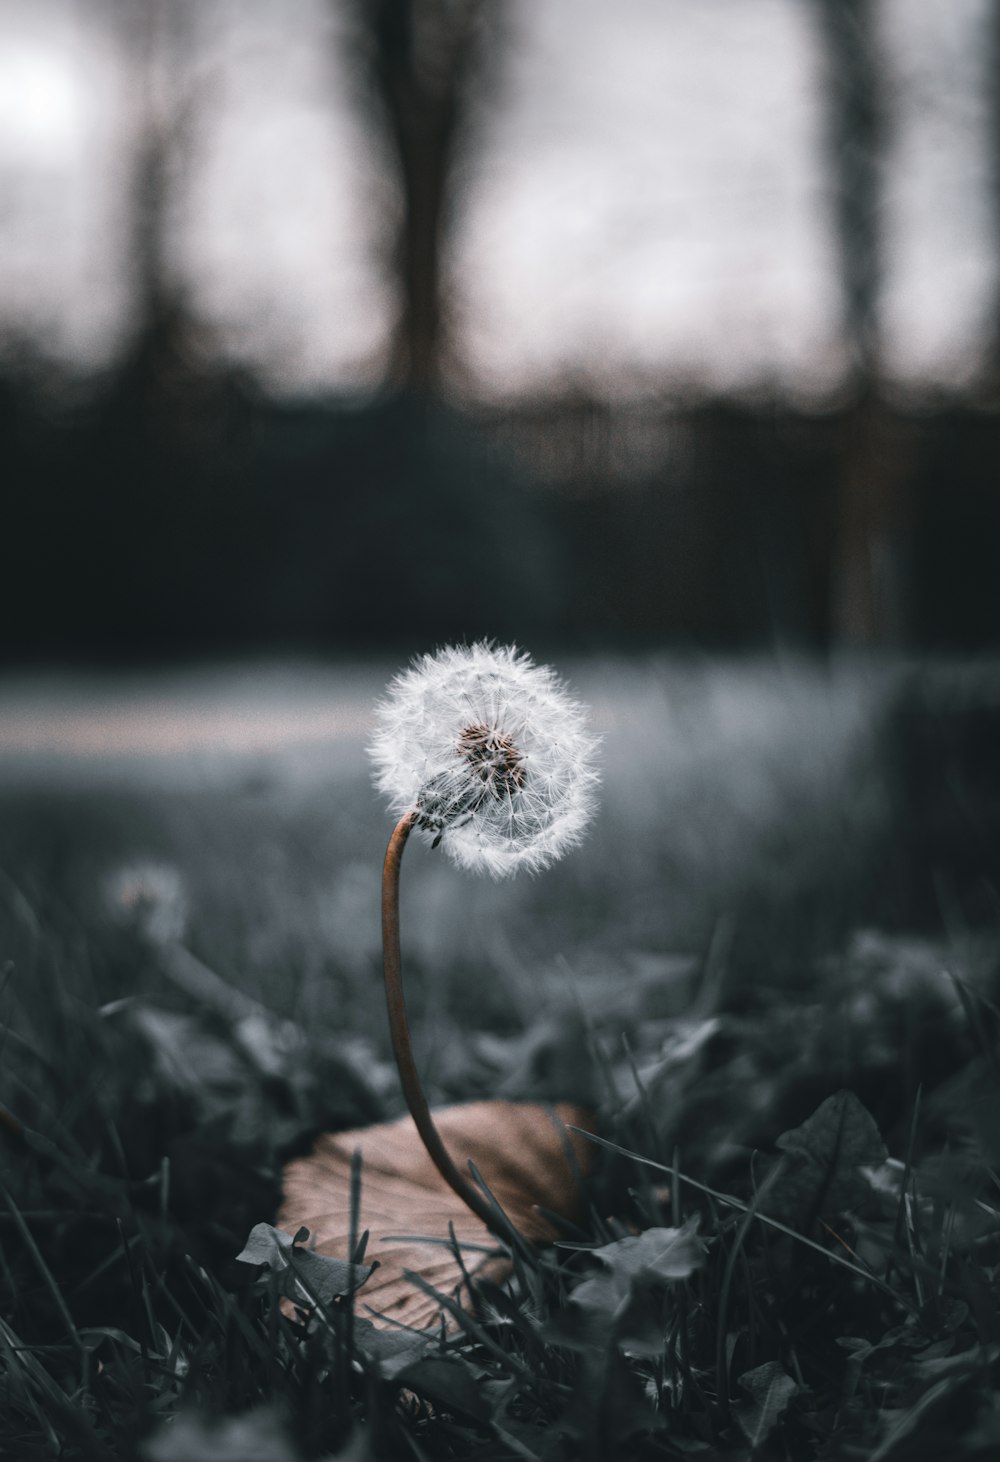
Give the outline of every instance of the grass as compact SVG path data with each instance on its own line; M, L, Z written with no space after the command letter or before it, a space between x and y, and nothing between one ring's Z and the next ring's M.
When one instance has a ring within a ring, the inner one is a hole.
M991 824L976 829L985 852L970 874L967 837L942 820L933 788L899 784L899 673L859 668L680 667L653 661L582 668L576 681L606 733L603 812L588 845L538 880L479 884L418 848L404 871L403 938L418 1055L434 1100L495 1096L590 1100L602 1117L588 1225L561 1245L520 1261L510 1285L487 1287L449 1335L397 1341L366 1328L362 1295L331 1300L308 1326L281 1313L272 1272L235 1261L252 1227L275 1215L282 1159L307 1148L312 1133L376 1121L400 1110L378 987L377 880L388 825L368 789L360 725L325 759L296 747L191 760L18 762L0 787L1 1100L14 1122L0 1131L0 1457L91 1459L505 1458L987 1459L1000 1445L1000 1126L997 1119L998 936L988 897ZM930 865L901 856L902 829L927 826L922 799L935 807ZM357 681L359 703L379 689L380 668ZM953 754L944 783L976 778Z

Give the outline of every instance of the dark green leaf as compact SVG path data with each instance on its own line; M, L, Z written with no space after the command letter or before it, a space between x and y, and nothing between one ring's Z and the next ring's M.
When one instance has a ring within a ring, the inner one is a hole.
M395 1378L397 1383L433 1403L439 1410L460 1414L478 1422L489 1421L492 1409L488 1399L466 1365L458 1360L441 1357L425 1357L399 1371Z
M704 1263L704 1249L696 1234L698 1219L695 1215L681 1228L652 1228L637 1235L630 1235L591 1251L590 1257L600 1262L601 1270L576 1286L571 1297L571 1308L605 1324L622 1317L634 1288L660 1287L687 1278Z
M295 1236L265 1223L259 1223L252 1229L245 1247L237 1257L238 1261L256 1265L267 1265L278 1277L279 1293L298 1301L316 1298L323 1304L360 1287L374 1270L374 1265L353 1265L336 1257L320 1254L295 1242L307 1232L303 1229Z
M762 1444L774 1429L799 1387L777 1362L771 1361L746 1372L738 1378L739 1384L749 1395L749 1401L737 1405L735 1409L738 1422L754 1450Z
M255 1225L248 1237L245 1247L236 1257L237 1261L255 1265L267 1264L276 1267L284 1268L288 1265L287 1253L293 1245L296 1237L267 1223L262 1222Z
M787 1222L796 1222L805 1228L821 1216L841 1213L866 1195L869 1186L860 1169L883 1163L887 1153L873 1118L854 1094L843 1090L826 1099L805 1123L777 1138L777 1145L784 1153L783 1168L763 1202L764 1211Z
M591 1251L591 1257L597 1260L616 1277L627 1279L640 1275L663 1282L687 1279L705 1263L704 1247L696 1235L699 1220L696 1214L680 1228L653 1227L635 1235L630 1235Z
M402 1370L424 1356L432 1343L431 1339L405 1329L391 1330L377 1327L370 1321L360 1316L354 1316L354 1339L356 1347L370 1360L376 1361L380 1375L391 1381Z
M656 1354L662 1352L664 1328L661 1311L662 1292L671 1284L689 1278L705 1261L704 1247L696 1235L698 1219L695 1215L680 1228L655 1228L614 1241L592 1251L590 1257L600 1262L601 1269L575 1286L560 1331L584 1347L605 1345L610 1333L620 1347L638 1354Z

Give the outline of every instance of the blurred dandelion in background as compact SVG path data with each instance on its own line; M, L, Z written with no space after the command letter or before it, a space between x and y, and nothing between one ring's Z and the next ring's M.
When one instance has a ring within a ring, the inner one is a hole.
M186 887L180 871L171 864L153 861L137 861L121 865L106 877L104 887L105 904L113 919L121 925L129 927L153 944L166 945L179 942L184 936L188 921L189 908Z

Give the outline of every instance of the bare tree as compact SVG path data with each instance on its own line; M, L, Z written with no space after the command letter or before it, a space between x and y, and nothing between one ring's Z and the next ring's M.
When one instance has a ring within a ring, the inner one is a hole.
M814 0L826 59L826 142L842 283L843 323L854 406L847 413L835 512L830 575L830 630L834 641L871 644L893 640L903 632L905 614L903 564L906 518L901 465L902 444L883 403L880 314L883 265L881 186L887 130L877 32L877 0Z
M470 78L482 53L486 27L481 0L356 0L360 42L365 54L372 97L381 113L398 168L401 208L394 262L401 291L401 304L393 355L393 374L398 382L419 395L434 391L447 334L447 315L441 285L442 240L448 222L449 180L457 140L462 133Z
M185 415L187 387L200 372L204 328L197 321L186 290L171 259L170 222L179 182L188 164L202 100L196 60L198 40L194 10L189 0L106 0L118 36L126 75L127 225L126 255L131 284L133 325L128 357L121 368L146 429L154 428L157 417L163 416L166 431L176 431L176 407Z
M879 315L882 260L880 217L882 155L886 128L881 103L881 80L875 40L875 6L872 0L817 0L819 21L827 59L827 119L826 134L842 280L845 330L852 371L864 390L879 374Z
M1000 0L991 0L987 20L984 51L984 60L989 87L988 100L989 111L990 179L992 190L994 237L995 241L994 256L1000 266ZM1000 268L998 266L992 302L987 367L987 387L993 394L1000 394Z

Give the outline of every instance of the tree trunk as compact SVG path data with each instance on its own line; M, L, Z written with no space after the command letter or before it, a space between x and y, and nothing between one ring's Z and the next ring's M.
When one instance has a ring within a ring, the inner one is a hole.
M882 274L881 177L885 132L877 41L875 0L816 0L821 34L827 59L827 148L840 262L844 338L848 356L848 376L854 402L846 416L841 473L837 488L830 558L829 631L833 645L885 645L905 637L906 488L899 464L900 443L880 388L882 370L880 316Z
M475 0L456 6L445 0L360 0L360 14L376 95L385 115L398 164L402 207L395 262L402 297L393 355L393 373L398 383L421 395L432 392L438 383L447 325L441 282L441 243L447 219L447 187L455 140L462 124L467 81L479 22L479 6Z

